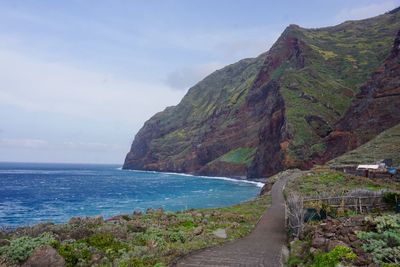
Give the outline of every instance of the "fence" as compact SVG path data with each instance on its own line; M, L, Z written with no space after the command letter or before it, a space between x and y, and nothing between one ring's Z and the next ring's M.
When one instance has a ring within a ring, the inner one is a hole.
M389 206L384 202L383 195L373 195L371 196L342 196L322 198L307 198L303 199L304 207L313 206L308 204L318 203L329 207L336 208L342 208L346 210L351 210L359 213L368 212L374 209L385 209Z
M377 191L377 192L365 190L355 190L347 195L339 196L329 196L309 197L303 198L297 195L293 195L289 196L286 202L286 218L287 226L292 234L295 236L299 236L302 231L304 223L307 218L305 215L307 208L312 208L319 209L319 213L324 208L331 208L344 211L351 210L360 213L369 212L375 209L385 210L390 206L385 202L383 197L385 191Z

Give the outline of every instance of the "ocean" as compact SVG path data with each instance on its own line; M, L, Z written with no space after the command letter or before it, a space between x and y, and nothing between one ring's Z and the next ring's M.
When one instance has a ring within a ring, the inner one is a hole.
M202 177L182 174L121 170L120 165L66 164L18 163L0 163L0 227L15 227L45 222L63 223L75 216L94 216L101 215L107 218L120 214L131 213L136 210L144 211L148 208L162 208L167 211L176 211L195 208L205 208L229 206L254 198L260 191L261 184L225 178L218 178Z

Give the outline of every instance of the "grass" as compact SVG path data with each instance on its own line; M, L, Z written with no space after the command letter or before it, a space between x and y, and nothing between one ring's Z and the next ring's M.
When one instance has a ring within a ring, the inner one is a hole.
M270 196L264 196L233 206L220 208L191 210L180 212L164 212L160 210L151 210L144 214L121 215L117 221L107 222L99 218L72 219L70 223L57 225L49 223L41 224L31 227L20 228L10 232L0 232L1 237L9 240L14 244L13 240L20 242L41 236L45 233L54 240L51 244L64 258L69 266L90 266L94 265L105 266L166 266L178 257L199 249L220 244L224 242L242 237L250 233L271 202ZM15 260L13 253L6 245L0 248L0 263L4 259L10 266ZM228 237L224 239L217 238L212 232L220 228L225 229ZM24 258L28 257L29 252Z
M256 151L256 148L246 147L239 147L241 148L234 149L225 154L219 158L217 160L230 163L241 164L249 165L251 162L253 158Z
M303 196L315 196L322 193L325 195L340 195L356 189L379 190L385 189L400 190L400 184L397 182L392 180L378 179L370 179L368 178L355 176L331 170L327 168L315 168L307 174L293 181L289 182L286 188L286 194L299 193Z
M376 137L370 141L361 146L356 149L349 152L339 157L328 162L328 165L334 166L347 165L353 165L373 163L379 160L386 159L393 159L394 165L400 165L400 155L399 151L400 145L400 124L399 124L383 132Z

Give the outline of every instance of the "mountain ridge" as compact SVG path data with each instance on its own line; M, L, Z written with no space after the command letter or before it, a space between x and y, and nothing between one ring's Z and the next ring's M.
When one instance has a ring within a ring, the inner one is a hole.
M400 17L398 11L359 21L350 21L334 26L317 29L307 29L294 25L289 25L270 49L255 58L244 59L214 72L191 88L179 104L158 113L148 120L135 137L124 164L124 169L131 169L184 172L206 175L261 177L269 176L281 170L294 167L309 168L315 163L327 159L329 155L326 140L335 129L337 122L345 115L360 87L383 62L391 49L394 37L400 26Z

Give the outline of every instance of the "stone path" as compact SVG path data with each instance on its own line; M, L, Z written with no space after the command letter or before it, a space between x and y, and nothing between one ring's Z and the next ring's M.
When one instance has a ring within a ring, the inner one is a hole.
M183 258L177 262L175 266L182 267L211 266L269 266L281 266L282 248L286 242L285 219L285 213L284 198L282 192L286 182L290 179L294 179L302 174L300 171L294 172L288 171L288 175L283 177L274 184L271 191L272 199L272 205L268 209L250 235L241 239L229 243L195 252Z

